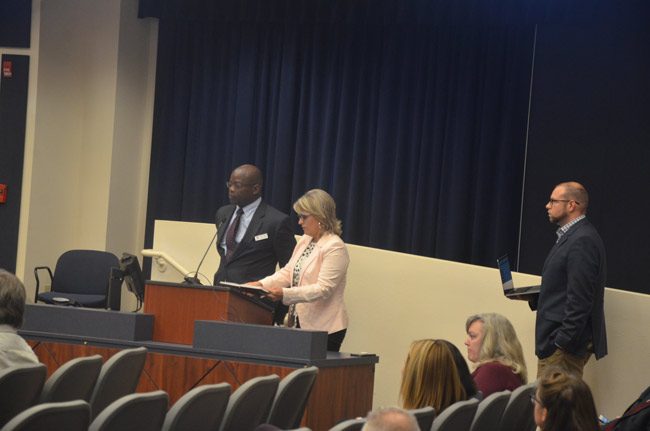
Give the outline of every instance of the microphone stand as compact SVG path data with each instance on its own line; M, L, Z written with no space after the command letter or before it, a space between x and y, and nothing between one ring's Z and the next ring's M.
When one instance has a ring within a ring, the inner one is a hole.
M202 285L198 277L199 270L206 256L217 236L219 231L225 220L222 220L218 225L216 231L204 253L201 259L193 276L188 275L184 277L184 284L195 284Z

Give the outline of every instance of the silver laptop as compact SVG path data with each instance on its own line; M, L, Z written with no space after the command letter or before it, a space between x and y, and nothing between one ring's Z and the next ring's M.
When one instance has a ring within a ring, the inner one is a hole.
M497 259L498 266L502 283L504 295L507 297L514 299L519 299L528 300L532 299L539 294L541 286L537 285L515 288L513 281L508 255L505 255Z

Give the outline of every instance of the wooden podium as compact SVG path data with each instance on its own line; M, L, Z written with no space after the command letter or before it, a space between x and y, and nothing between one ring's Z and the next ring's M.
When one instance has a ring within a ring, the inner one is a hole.
M269 307L257 300L226 287L214 286L188 285L155 281L147 281L145 285L144 313L155 315L152 341L191 345L193 341L194 324L195 320L210 320L272 325L272 311Z

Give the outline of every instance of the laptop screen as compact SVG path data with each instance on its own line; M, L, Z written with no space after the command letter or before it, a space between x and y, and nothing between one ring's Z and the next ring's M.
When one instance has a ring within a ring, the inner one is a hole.
M514 286L508 257L509 256L505 255L497 259L497 262L504 291L508 291L514 289Z

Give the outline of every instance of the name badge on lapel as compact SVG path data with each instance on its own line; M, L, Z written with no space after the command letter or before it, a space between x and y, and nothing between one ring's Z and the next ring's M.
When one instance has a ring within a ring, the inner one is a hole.
M259 241L263 240L268 239L268 234L266 233L258 235L257 235L254 237L255 241Z

